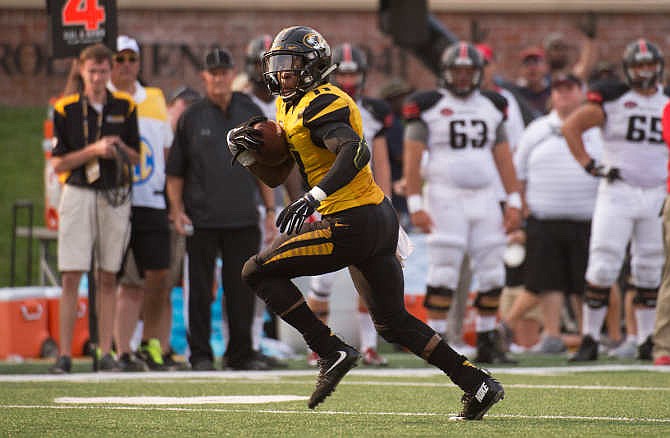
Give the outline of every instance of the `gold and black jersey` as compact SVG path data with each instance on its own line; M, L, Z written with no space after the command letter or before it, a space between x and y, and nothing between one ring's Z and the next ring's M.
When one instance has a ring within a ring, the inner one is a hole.
M331 84L324 84L307 93L296 105L289 105L277 98L277 121L285 131L290 150L303 176L310 188L318 185L334 163L336 155L325 147L322 140L314 135L316 129L330 123L345 123L351 126L358 135L363 138L362 122L360 112L354 101L344 92ZM373 178L370 164L366 164L350 182L322 201L318 209L320 213L326 215L359 206L381 203L385 196Z

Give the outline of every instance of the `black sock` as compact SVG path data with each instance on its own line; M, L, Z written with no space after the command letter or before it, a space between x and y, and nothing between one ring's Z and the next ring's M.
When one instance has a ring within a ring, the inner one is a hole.
M283 316L282 319L295 328L302 334L309 347L321 357L327 356L336 349L345 344L338 337L332 334L330 328L321 322L310 309L307 304L303 303Z
M481 383L484 376L484 373L468 361L466 357L461 355L456 352L445 342L442 339L437 345L429 357L427 362L438 367L448 375L455 384L461 388L464 392L473 393Z

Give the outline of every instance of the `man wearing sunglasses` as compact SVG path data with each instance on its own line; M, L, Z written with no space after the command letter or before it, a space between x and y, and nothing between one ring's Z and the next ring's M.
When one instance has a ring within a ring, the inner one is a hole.
M117 37L117 51L113 59L112 73L108 88L114 91L122 91L130 95L137 104L140 139L140 162L134 168L134 180L132 198L132 222L130 246L125 262L121 280L114 328L118 351L120 369L127 371L144 371L147 367L153 370L165 370L162 352L169 350L169 339L162 328L169 324L171 316L166 310L165 301L170 299L167 281L170 252L170 238L167 208L164 194L165 178L165 157L173 139L168 117L165 99L161 89L143 86L138 80L140 69L140 49L136 40L124 35ZM138 357L132 352L130 341L142 311L144 321L142 341Z

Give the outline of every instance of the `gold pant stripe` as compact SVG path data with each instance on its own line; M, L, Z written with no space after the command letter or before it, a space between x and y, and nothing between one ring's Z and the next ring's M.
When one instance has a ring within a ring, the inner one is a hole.
M332 254L334 248L334 244L330 242L325 243L294 248L280 253L271 258L264 263L267 264L280 260L293 257L327 255Z
M424 348L424 349L421 355L422 358L427 361L430 356L437 345L438 345L442 338L439 334L435 334L428 342Z
M304 297L300 297L302 298L299 300L293 305L279 315L281 317L283 317L304 303L305 301Z
M321 238L329 239L332 235L330 228L322 228L324 229L319 229L298 235L288 240L279 246L278 249L279 249L287 245L306 240L309 240Z

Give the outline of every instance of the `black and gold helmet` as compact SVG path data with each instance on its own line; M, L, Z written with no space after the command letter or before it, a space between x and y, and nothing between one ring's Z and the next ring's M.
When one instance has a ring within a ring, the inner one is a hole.
M644 39L641 38L633 42L629 43L624 52L622 63L626 82L628 86L646 89L655 87L658 82L662 80L663 74L664 61L662 53L655 45ZM633 71L634 68L644 65L651 65L655 64L655 69L637 73Z
M284 101L291 102L313 88L323 83L328 79L328 75L337 67L331 64L331 49L329 45L319 32L310 27L304 26L294 26L281 30L275 38L270 48L263 56L263 75L265 83L271 93L280 95ZM280 76L281 72L294 72L297 78L296 86L289 88L283 85Z
M268 34L263 34L252 39L248 44L246 48L245 63L245 72L247 75L248 79L256 84L264 85L262 66L262 59L265 52L270 49L272 42L272 36Z

